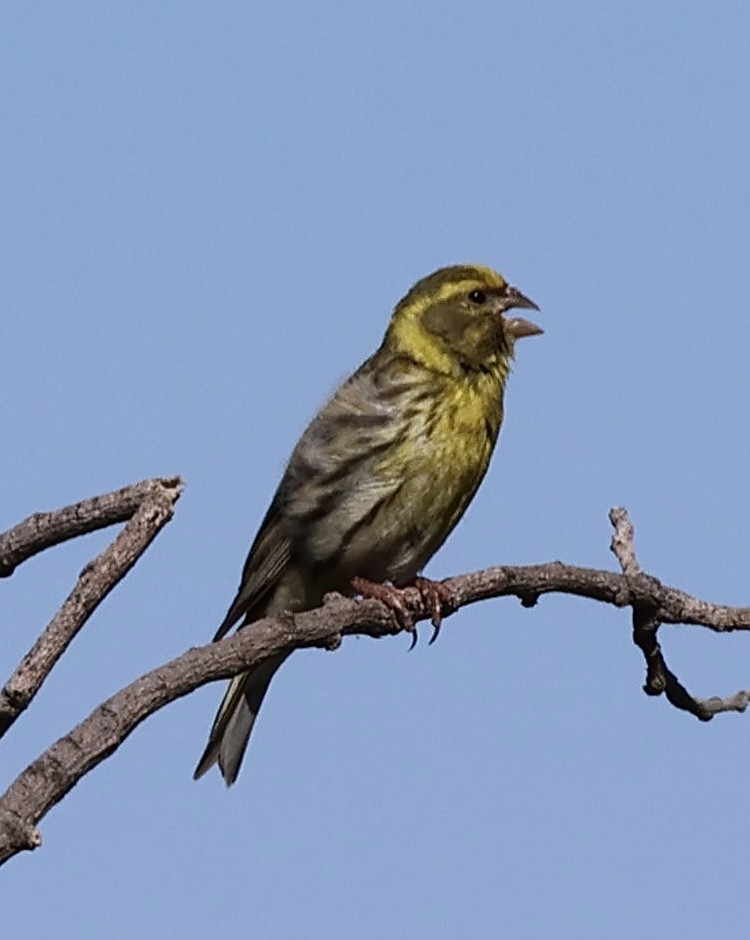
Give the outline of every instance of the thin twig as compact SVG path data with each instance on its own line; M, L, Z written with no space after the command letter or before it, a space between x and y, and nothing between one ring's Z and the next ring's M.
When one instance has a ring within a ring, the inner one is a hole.
M27 547L32 544L39 545L42 530L49 544L50 533L55 532L58 541L64 531L66 538L72 537L75 516L87 532L102 525L95 525L97 506L103 514L102 519L120 521L125 512L132 517L123 530L109 546L83 569L71 593L0 691L0 738L7 731L32 700L67 647L97 607L134 565L174 513L174 507L182 488L180 480L152 480L60 510L63 523L54 523L54 513L45 514L42 525L23 523L12 532L27 526ZM16 538L18 546L24 540ZM136 495L140 502L134 503Z
M142 504L158 489L171 489L179 492L183 485L179 477L145 480L106 494L87 499L75 504L50 512L36 513L4 533L0 534L0 577L10 576L19 564L46 549L71 539L130 519Z
M630 603L632 607L633 641L643 654L646 665L646 680L643 688L646 695L657 696L664 694L671 705L693 715L702 721L709 721L718 713L730 711L743 712L750 701L750 691L741 691L730 697L720 698L700 699L690 693L668 666L658 639L658 628L665 622L676 622L667 618L656 596L649 594L639 596L636 587L641 571L635 548L634 528L625 509L617 507L610 511L609 518L615 530L611 542L611 549L616 556L631 590ZM690 601L694 607L705 604L690 597Z
M615 530L612 537L610 548L617 558L623 573L628 577L634 577L641 573L641 569L636 557L634 541L634 529L629 517L627 510L621 507L613 507L609 513L609 519Z

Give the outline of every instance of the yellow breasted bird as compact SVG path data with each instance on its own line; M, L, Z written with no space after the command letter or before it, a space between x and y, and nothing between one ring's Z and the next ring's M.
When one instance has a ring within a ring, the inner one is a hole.
M503 419L503 396L517 339L543 332L535 323L506 313L513 308L539 308L492 269L475 264L445 267L419 281L395 307L381 347L337 390L299 439L244 565L239 590L216 634L217 641L240 621L240 629L269 614L316 608L327 592L365 593L388 598L374 586L387 581L397 588L417 582L419 573L459 521L485 475ZM286 655L273 657L231 681L212 726L209 741L194 773L197 779L217 762L228 786L236 780L252 728L270 681Z

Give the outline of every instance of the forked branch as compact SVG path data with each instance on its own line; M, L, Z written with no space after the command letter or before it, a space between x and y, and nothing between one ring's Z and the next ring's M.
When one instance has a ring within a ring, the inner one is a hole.
M182 490L180 478L147 480L108 494L89 499L53 512L35 514L0 537L0 574L7 576L21 563L46 548L110 525L128 520L126 526L110 545L84 568L70 594L0 691L0 737L2 737L32 700L53 668L72 640L102 601L135 564L174 513L174 506Z

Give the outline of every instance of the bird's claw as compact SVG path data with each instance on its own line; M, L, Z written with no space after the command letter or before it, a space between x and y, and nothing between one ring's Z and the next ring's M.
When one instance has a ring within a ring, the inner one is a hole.
M380 601L389 609L399 625L402 629L412 634L412 640L409 649L413 649L416 644L418 637L415 623L411 612L404 599L403 591L391 585L371 581L361 577L354 577L351 582L355 590L363 597Z
M433 643L438 637L444 612L450 613L455 607L455 600L452 592L445 584L421 577L415 578L413 584L403 588L397 588L392 585L373 582L361 577L354 577L351 582L356 591L364 597L378 600L387 606L402 629L410 633L412 637L410 651L416 646L418 635L413 615L405 599L405 592L413 586L419 593L420 599L429 612L434 630L428 644Z
M452 591L444 583L421 577L417 577L414 583L420 595L425 606L431 614L431 622L434 629L428 645L434 643L438 636L441 628L444 610L448 613L455 609L455 599Z

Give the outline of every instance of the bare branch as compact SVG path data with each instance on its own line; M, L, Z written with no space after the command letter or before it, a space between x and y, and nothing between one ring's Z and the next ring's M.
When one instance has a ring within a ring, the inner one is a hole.
M59 510L34 514L5 533L0 534L0 577L10 576L19 564L46 549L71 539L127 520L158 490L173 490L177 499L183 484L179 477L145 480L110 493L88 499Z
M88 771L112 754L137 726L152 713L207 682L229 678L277 654L305 647L335 649L346 634L379 637L398 633L401 629L386 606L375 600L357 601L329 594L322 607L309 612L265 618L219 642L196 648L143 676L103 703L65 737L61 738L20 774L0 799L0 864L22 850L34 848L41 842L37 823ZM544 594L555 592L585 597L612 605L652 611L653 623L699 624L720 632L750 629L750 609L711 605L642 573L629 575L550 562L542 565L491 568L444 581L457 608L492 597L517 596L525 606L531 606ZM704 720L721 711L743 711L750 700L750 691L742 691L729 698L701 700L689 696L652 649L649 655L654 660L652 694L667 693L670 701L680 708L680 689L693 705L686 709ZM415 622L430 618L434 612L426 607L417 588L404 590L403 597ZM646 636L650 625L644 621L641 626Z
M634 530L626 509L619 507L610 509L609 518L615 530L611 542L610 548L617 558L624 575L628 577L633 577L639 574L641 570L636 557L634 539Z
M49 748L14 781L0 800L0 865L19 851L36 848L42 842L37 823L88 772L113 753L135 728L152 713L208 682L237 674L278 652L306 646L333 648L340 644L342 634L355 632L376 637L398 633L400 629L384 606L377 601L355 602L332 594L323 608L298 615L284 615L255 622L252 630L244 630L219 642L192 649L176 659L142 676L99 706L79 725Z
M644 655L647 673L644 691L651 696L665 695L670 704L693 715L702 721L708 721L720 712L732 711L743 712L750 701L750 691L741 691L728 698L714 697L706 700L695 697L685 688L675 674L669 669L657 638L657 632L662 623L671 622L660 607L655 596L636 596L634 588L641 571L635 551L634 529L625 508L612 508L609 514L610 521L615 529L611 543L611 549L618 559L624 575L631 587L632 594L630 602L633 610L633 640ZM689 597L690 605L696 610L703 609L703 603ZM728 627L704 623L714 629L745 629L739 626ZM725 613L730 609L724 608Z
M174 506L183 488L180 480L176 478L168 480L149 480L104 496L94 498L59 511L33 516L0 538L0 555L2 551L2 540L7 538L14 565L51 544L132 517L124 529L108 547L83 569L71 593L0 692L0 738L6 732L31 701L62 654L96 608L133 566L174 513Z

